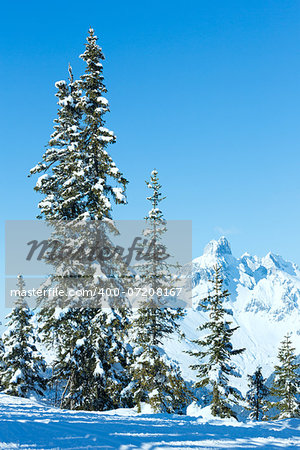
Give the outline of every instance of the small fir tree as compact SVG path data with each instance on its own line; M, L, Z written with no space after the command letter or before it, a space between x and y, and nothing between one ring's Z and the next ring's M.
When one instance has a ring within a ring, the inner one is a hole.
M283 419L284 418L289 418L300 417L300 405L299 401L300 387L300 376L299 372L300 364L296 364L296 357L294 353L295 349L292 347L292 343L289 335L287 334L281 343L278 353L279 364L275 366L275 375L272 386L270 391L271 395L277 398L277 401L271 402L271 406L276 408L279 412L275 418Z
M265 384L266 379L263 376L261 372L261 367L258 367L253 375L248 375L248 385L249 389L246 395L246 399L248 404L247 409L250 410L249 419L257 421L267 419L265 414L268 409L266 398L269 394L269 390Z
M46 380L45 376L46 364L36 347L36 336L32 321L33 314L24 300L25 284L22 276L19 274L18 279L17 287L20 293L11 312L7 317L8 321L6 330L3 335L4 352L3 357L4 366L1 370L1 376L4 393L15 396L26 397L33 394L43 395L46 385Z
M182 413L191 396L176 364L169 361L162 348L163 339L170 337L172 333L177 332L179 326L178 321L183 315L183 310L164 306L163 292L166 288L171 289L174 283L168 262L159 256L161 251L165 249L163 243L163 236L166 231L166 222L158 205L163 199L157 171L153 170L151 174L151 178L147 185L152 192L151 196L147 197L152 207L146 218L147 227L144 231L144 235L152 245L147 254L147 259L136 267L138 274L136 287L147 290L147 297L140 304L133 322L135 349L132 369L134 400L140 410L142 402L148 403L155 412Z
M208 334L194 341L202 350L188 352L191 356L196 356L201 362L198 364L190 365L192 369L197 371L197 377L200 380L194 384L196 388L208 387L212 391L211 408L211 413L215 416L223 418L228 417L237 417L232 407L242 400L240 392L235 388L229 384L229 377L240 377L232 361L233 357L242 353L246 349L234 349L231 340L233 334L239 327L231 327L232 322L227 319L228 315L232 315L232 312L223 306L224 301L230 296L229 292L223 289L223 281L220 274L221 268L217 266L214 268L215 276L213 281L214 287L213 291L208 297L203 300L202 307L208 312L209 320L197 329L200 331L208 331Z

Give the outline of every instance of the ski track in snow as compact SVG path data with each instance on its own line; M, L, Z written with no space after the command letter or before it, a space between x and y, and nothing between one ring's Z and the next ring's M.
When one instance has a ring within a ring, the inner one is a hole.
M300 419L294 419L261 423L240 423L233 421L211 420L207 421L198 417L158 414L144 414L140 415L131 409L103 412L88 412L60 410L30 399L23 399L0 394L0 448L7 449L92 449L107 450L111 449L128 450L138 449L147 450L246 449L300 448Z

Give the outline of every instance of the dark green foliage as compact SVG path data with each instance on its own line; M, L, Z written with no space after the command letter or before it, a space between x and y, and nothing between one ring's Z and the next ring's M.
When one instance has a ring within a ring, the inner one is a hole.
M56 82L58 102L59 106L58 117L55 121L55 130L51 137L47 150L43 156L43 161L31 170L31 174L44 173L39 179L34 189L46 197L39 204L41 211L40 217L59 220L64 219L101 219L111 217L112 200L116 203L127 203L124 193L127 182L106 150L107 145L116 142L113 132L104 127L105 122L104 117L105 113L109 111L108 102L103 96L106 91L103 79L103 68L101 63L104 59L101 48L97 44L97 38L91 28L87 39L86 50L81 56L87 65L85 73L80 80L74 81L71 72L69 85L64 81ZM115 188L110 184L109 179L116 183Z
M79 80L75 80L69 67L70 78L69 83L62 81L56 82L59 109L53 133L41 163L31 170L31 174L42 173L34 189L44 197L39 205L41 212L39 217L47 220L54 229L52 241L67 242L75 242L78 249L89 239L89 232L81 233L80 226L89 223L92 229L96 223L113 227L112 218L112 204L126 204L125 191L127 182L107 151L107 147L116 140L114 133L106 128L104 116L109 109L107 100L103 95L106 91L104 83L102 62L104 57L93 30L89 29L85 51L80 57L86 64L86 70ZM130 398L122 392L129 382L125 369L130 351L122 343L126 338L127 317L121 299L118 306L112 304L107 313L103 311L101 296L94 296L90 303L81 298L69 298L68 289L107 287L96 273L110 274L112 267L104 268L96 257L91 261L82 263L76 258L51 259L49 252L45 257L46 262L51 265L51 274L46 287L60 287L65 294L56 298L43 297L39 299L40 309L40 331L46 344L57 351L53 369L53 383L63 387L61 394L61 406L73 409L101 410L130 404ZM72 222L70 230L67 220Z
M230 294L227 290L223 290L223 281L220 274L221 268L216 266L214 269L215 275L213 282L214 286L213 292L206 298L202 301L202 306L208 313L208 321L198 328L201 331L206 331L209 333L194 341L202 350L196 351L189 351L188 353L198 358L201 363L190 366L192 369L197 371L197 377L200 380L194 384L196 388L208 387L212 391L211 410L212 414L221 418L228 417L236 417L232 407L242 399L241 395L238 390L233 387L229 384L229 377L240 377L231 358L242 353L245 349L233 349L231 341L232 335L239 327L231 327L232 322L227 320L227 316L232 314L231 311L224 308L223 303Z
M144 232L145 237L153 243L148 259L137 266L138 276L137 287L146 289L148 296L141 301L133 323L136 348L134 354L134 360L132 368L133 380L134 400L140 409L141 402L149 403L155 412L182 413L191 397L177 365L170 362L162 349L163 339L169 337L173 333L177 331L179 326L178 321L183 315L183 310L164 307L163 288L173 288L170 267L167 262L159 257L159 249L163 244L163 236L166 231L166 224L162 212L159 208L159 203L163 200L160 190L160 186L156 169L151 173L151 179L147 184L153 195L147 198L151 203L152 207L146 218L147 226Z
M58 333L61 344L57 346L58 350L56 359L54 363L54 379L66 381L64 390L61 396L61 406L69 409L105 410L132 405L131 397L123 392L130 382L124 367L129 364L126 348L116 334L118 329L122 325L116 323L117 313L112 311L106 312L99 310L83 308L81 309L69 309L61 318L61 328Z
M36 338L34 329L32 323L33 314L24 300L24 297L20 295L15 302L15 306L7 317L8 321L6 330L3 336L4 351L3 354L3 363L1 369L1 383L6 394L23 397L36 394L42 395L46 387L46 382L45 375L46 365L42 357L36 347ZM19 275L17 287L21 292L25 290L25 284L21 275Z
M299 372L300 364L296 364L296 357L294 353L294 349L289 335L287 334L282 342L278 352L278 356L279 364L275 366L275 375L271 391L271 395L278 399L269 405L279 410L279 414L275 417L280 419L287 418L300 417L300 404L298 398L300 391L300 376Z
M258 367L253 375L248 375L248 383L249 389L246 395L248 405L247 409L250 411L249 418L257 421L266 419L265 413L268 409L266 398L269 394L269 390L265 384L266 379L263 378L261 371L261 367Z

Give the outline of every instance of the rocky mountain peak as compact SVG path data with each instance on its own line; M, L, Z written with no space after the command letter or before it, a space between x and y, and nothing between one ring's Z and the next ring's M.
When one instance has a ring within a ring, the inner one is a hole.
M232 255L231 248L229 243L227 239L223 236L218 239L220 240L213 240L209 242L206 246L204 250L204 255L213 255L218 257L226 255Z

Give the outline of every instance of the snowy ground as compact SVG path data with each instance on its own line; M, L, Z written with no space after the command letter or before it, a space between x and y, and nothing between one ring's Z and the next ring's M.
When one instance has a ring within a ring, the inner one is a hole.
M36 401L16 398L0 394L0 448L13 449L17 448L28 449L125 449L163 450L228 449L251 449L300 448L300 420L295 419L258 424L248 423L225 422L217 420L206 421L198 417L184 416L152 415L139 415L131 410L121 410L103 413L79 412L64 411L48 407Z

